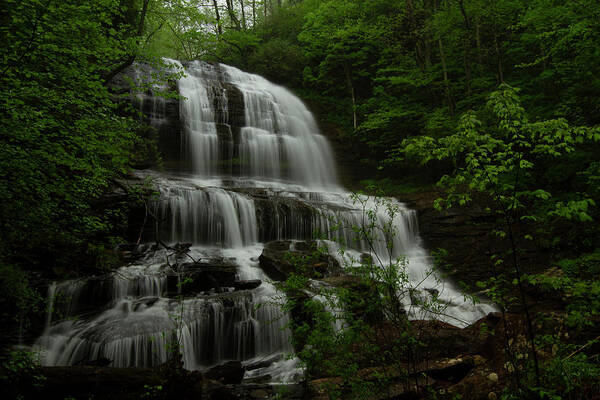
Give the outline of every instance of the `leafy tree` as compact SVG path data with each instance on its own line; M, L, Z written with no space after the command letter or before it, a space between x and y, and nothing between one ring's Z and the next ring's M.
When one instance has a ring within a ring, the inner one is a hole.
M4 235L0 247L0 257L6 263L30 267L43 265L46 269L85 262L84 254L101 256L111 230L123 217L118 207L100 205L98 200L107 190L112 180L126 172L131 159L137 125L134 119L125 116L114 96L110 93L107 82L135 60L142 39L149 1L123 1L107 0L90 2L29 0L21 1L7 0L1 6L2 29L0 33L3 44L0 71L0 100L4 111L0 117L2 127L0 169L4 172L0 184L0 191L6 196L0 207L0 228Z
M524 310L536 387L540 387L542 380L536 346L537 341L533 321L525 291L526 274L538 272L520 262L520 250L525 247L525 242L534 240L534 232L539 232L539 227L550 227L563 221L580 224L586 224L592 221L591 210L596 204L596 200L586 193L577 194L564 201L562 193L551 193L543 177L543 166L550 162L558 163L567 155L576 151L578 146L589 146L600 140L599 128L572 127L563 119L530 122L517 94L517 90L507 85L501 85L498 91L492 93L486 108L478 115L472 111L462 116L456 133L439 139L423 136L405 140L396 152L396 157L407 157L420 160L422 166L433 160L450 160L454 167L452 173L444 176L438 183L447 191L447 197L436 200L436 206L441 209L456 206L464 206L475 201L483 205L485 209L497 222L495 233L500 240L507 240L506 252L492 255L493 275L492 283L495 287L495 301L504 309L510 307L515 300L511 294L515 289L519 296L518 303ZM593 315L597 315L599 311L594 295L586 305ZM517 375L518 387L524 384Z

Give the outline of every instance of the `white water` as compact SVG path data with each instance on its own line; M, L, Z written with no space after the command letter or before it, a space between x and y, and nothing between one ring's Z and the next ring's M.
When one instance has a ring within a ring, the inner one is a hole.
M450 284L431 271L431 259L419 242L417 214L396 200L388 199L385 207L379 199L352 196L337 183L333 154L325 138L320 134L313 116L299 99L285 89L262 78L228 66L194 62L183 67L179 62L171 61L187 71L177 84L184 99L179 103L183 129L182 156L190 159L191 170L167 173L147 171L139 173L140 177L152 176L160 192L152 213L157 217L160 239L167 243L192 242L190 257L206 265L234 264L238 281L260 279L263 284L252 290L199 291L179 302L171 297L181 288L174 289L173 282L180 282L180 276L171 266L176 260L165 250L150 253L143 259L103 278L63 282L51 287L52 304L62 312L61 318L49 316L45 332L36 344L45 351L43 361L46 365L69 365L105 357L118 367L159 365L167 360L173 333L178 338L186 369L200 369L229 360L242 360L246 366L261 360L274 360L269 366L248 371L247 378L268 374L274 382L293 382L299 375L298 360L283 357L292 352L289 332L285 327L289 317L280 310L278 294L258 265L258 257L267 241L281 239L301 240L314 238L315 231L323 234L331 253L349 268L366 252L383 265L406 256L410 285L416 286L415 296L426 298L436 291L445 308L443 315L433 315L413 304L408 295L403 300L411 318L439 318L458 326L467 325L494 309L488 304L472 305ZM374 230L371 242L351 229L369 222L366 216L372 211ZM151 121L162 121L160 110L165 108L158 102L152 106ZM243 113L229 100L236 93L243 101ZM338 320L335 329L343 330L343 321ZM349 248L344 254L337 253L341 246ZM340 312L339 306L329 307L330 312ZM183 256L179 264L191 261ZM394 219L390 218L389 210L394 209Z

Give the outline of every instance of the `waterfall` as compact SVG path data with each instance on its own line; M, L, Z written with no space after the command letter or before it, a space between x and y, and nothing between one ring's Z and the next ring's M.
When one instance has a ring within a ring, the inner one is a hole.
M153 249L147 244L135 250L144 256L112 273L103 276L57 283L48 290L56 314L48 316L46 329L36 345L43 350L44 365L71 365L104 358L114 367L145 367L158 365L167 361L173 336L181 348L185 368L203 369L228 360L240 360L249 365L265 359L267 367L248 371L247 378L269 373L275 383L298 379L297 361L286 360L284 355L292 353L288 317L279 306L278 293L259 266L258 258L268 240L313 240L316 231L322 233L331 253L346 265L350 254L358 258L366 252L386 264L400 257L406 257L409 281L423 286L417 295L426 296L434 290L447 306L445 320L456 325L466 325L494 309L484 303L476 307L467 303L453 285L428 272L433 264L419 241L417 214L396 200L355 196L344 190L337 181L333 153L325 137L321 135L313 116L303 103L289 91L264 79L229 66L196 61L184 64L170 59L171 65L184 70L185 75L178 80L180 145L176 166L164 171L137 171L140 178L151 177L159 192L150 210L155 219L154 237L146 237L149 243L157 239L167 244L190 243L189 253L175 255L166 249ZM166 102L144 93L135 99L152 124L172 127ZM366 214L371 216L373 234L369 241L352 227L364 225ZM410 318L429 318L425 311L411 305L411 298L404 298ZM341 245L348 249L345 255L337 252ZM182 274L193 278L189 283L182 279ZM343 329L343 321L339 321L335 329ZM247 287L239 282L258 282Z

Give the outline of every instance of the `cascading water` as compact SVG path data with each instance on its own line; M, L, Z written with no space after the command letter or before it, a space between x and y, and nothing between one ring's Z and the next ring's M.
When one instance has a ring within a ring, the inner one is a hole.
M398 213L390 224L389 209L380 205L378 199L352 196L338 185L332 153L326 139L322 136L312 115L300 100L285 89L255 75L248 74L229 66L195 62L184 65L172 60L173 65L184 69L186 75L177 81L181 97L179 110L182 132L180 158L188 161L168 173L153 171L137 172L140 177L152 177L161 194L150 213L156 218L153 241L173 244L186 242L193 244L187 254L157 249L145 252L145 257L111 274L91 279L64 282L51 286L52 303L59 312L49 316L44 333L36 344L43 350L43 362L47 365L70 365L105 357L115 367L158 365L168 360L169 341L175 334L181 346L185 368L202 369L227 360L242 360L249 368L248 378L260 375L260 370L249 367L258 360L270 360L270 365L261 369L274 381L283 382L295 379L299 372L294 361L285 360L283 355L292 352L289 333L285 327L288 318L277 304L275 289L259 266L258 258L268 240L311 240L316 232L326 233L331 254L343 259L336 251L341 242L357 257L366 252L385 262L400 256L407 257L410 282L420 283L422 297L433 290L447 306L444 319L456 325L465 325L493 310L491 305L470 306L452 285L429 273L431 262L418 237L416 214L397 201L386 200ZM137 99L142 110L151 110L149 119L157 125L165 121L163 101L144 96ZM366 210L374 210L375 239L369 243L350 227L363 225ZM182 282L182 271L194 277L189 292ZM415 308L410 311L411 318L428 318L422 309ZM333 229L339 220L344 222L342 229ZM392 226L395 234L384 233L387 226ZM256 282L244 287L240 282Z

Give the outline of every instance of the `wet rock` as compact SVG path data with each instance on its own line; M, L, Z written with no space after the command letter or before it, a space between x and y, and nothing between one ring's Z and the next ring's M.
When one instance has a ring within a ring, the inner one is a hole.
M92 312L106 308L113 300L114 283L111 275L109 274L82 279L76 282L71 289L67 287L64 291L58 290L56 294L57 300L54 306L58 315L72 316Z
M179 254L183 254L187 253L192 245L192 243L190 242L180 242L178 243L177 243L172 246L174 250L175 251Z
M154 243L146 243L142 244L132 243L123 243L117 245L114 250L116 252L122 257L125 262L130 263L140 259L144 257L150 253L158 250L158 245Z
M258 287L262 284L262 280L246 280L242 281L238 281L234 282L234 289L237 290L250 290L254 289Z
M160 155L166 164L181 159L181 141L182 125L179 110L179 100L175 78L159 71L153 66L146 64L137 64L129 67L113 78L109 84L109 88L114 95L115 100L119 105L119 114L138 118L140 111L147 128L138 131L139 135L150 142L158 143L160 150ZM147 168L154 167L159 159L151 144L145 149L139 146L137 157L132 162L136 168ZM140 86L153 81L152 87L144 91L140 91ZM158 75L163 77L160 82L155 79Z
M327 276L333 276L341 274L341 268L337 260L328 254L324 254L318 250L317 243L313 241L303 241L299 242L289 241L274 241L266 244L264 249L259 258L259 262L261 267L270 278L277 281L283 281L292 273L300 274L312 278L321 278Z
M312 225L313 221L313 217L317 211L312 207L305 203L293 198L289 198L274 196L267 192L254 191L255 201L259 231L259 240L263 242L269 242L281 237L294 237L300 239L310 239L314 230ZM296 222L293 224L287 224L284 222L292 219ZM299 231L298 227L303 227Z
M240 361L229 361L211 368L204 373L204 377L208 379L212 379L221 382L225 384L237 384L241 383L244 376L245 371L244 367Z
M184 295L208 291L213 289L220 293L227 287L235 287L237 270L236 266L225 261L215 261L209 264L199 263L185 263L178 266L179 274L172 273L167 276L167 290L169 294L176 294L180 293ZM254 283L245 283L249 286Z
M278 361L282 359L282 355L280 354L274 354L276 355L272 356L246 364L245 367L247 371L250 371L258 369L267 367L274 363L274 362Z
M94 360L88 360L85 358L82 360L73 364L73 365L82 366L91 366L106 367L110 366L110 364L114 361L105 357L100 357Z
M233 399L238 400L273 399L280 398L288 400L294 400L305 399L303 385L273 385L249 383L250 384L228 385L224 385L219 387L215 387L210 393L206 393L203 398L214 400L228 400Z
M250 392L250 397L254 399L265 399L270 397L271 393L263 389L257 389Z
M248 383L252 383L261 384L268 383L272 380L272 376L269 374L264 374L266 375L261 375L245 379L244 382Z
M226 121L231 127L237 128L245 126L245 109L243 93L240 90L236 85L229 82L221 82L222 88L227 99L227 115L220 115L221 107L214 107L217 110L216 121ZM236 135L233 136L237 144L238 140Z
M430 357L434 358L443 357L455 357L462 354L481 354L485 348L487 336L486 334L474 334L474 331L458 328L440 321L432 320L428 321L412 321L411 328L415 336L421 341L427 344L427 351Z
M475 362L474 357L468 356L470 357L463 357L451 359L444 359L426 363L422 366L415 368L418 370L422 370L422 373L438 381L443 381L456 383L462 380L475 366Z
M491 373L487 376L488 380L489 380L494 383L497 383L499 378L498 379L498 374L494 373Z
M489 399L490 393L494 391L495 383L489 380L485 374L478 368L473 370L464 378L459 382L448 387L447 392L452 396L459 393L464 400L480 400Z

